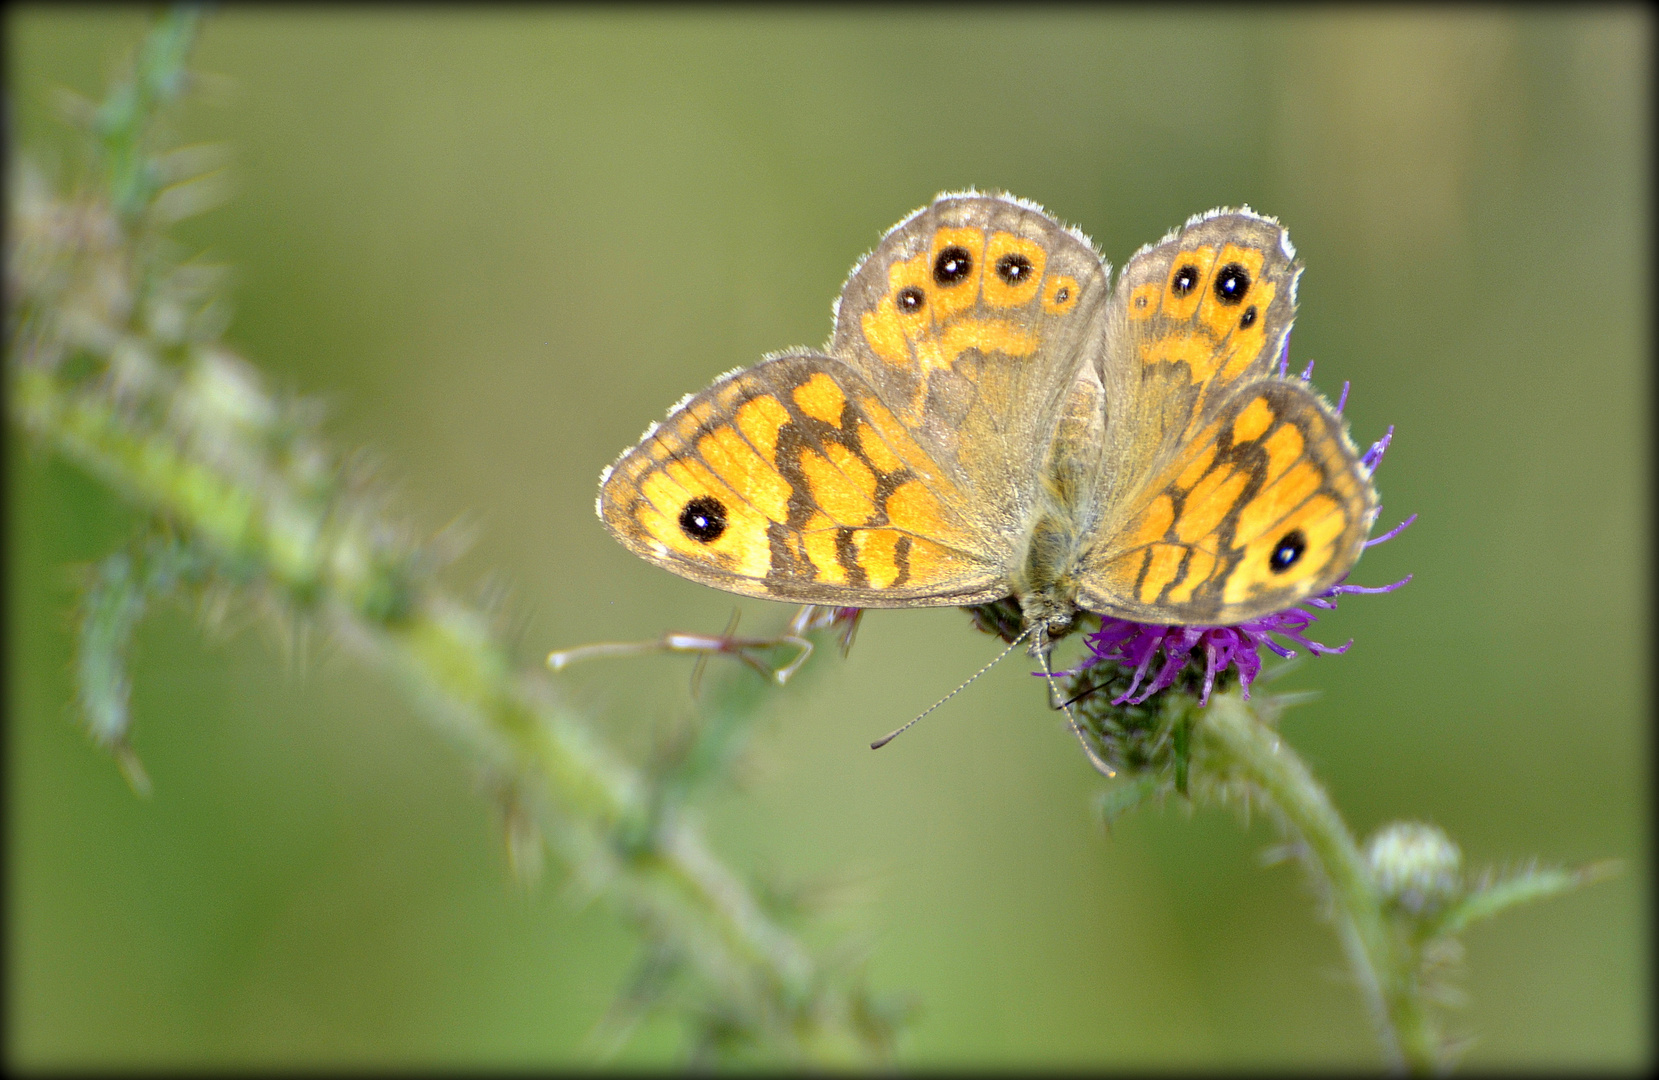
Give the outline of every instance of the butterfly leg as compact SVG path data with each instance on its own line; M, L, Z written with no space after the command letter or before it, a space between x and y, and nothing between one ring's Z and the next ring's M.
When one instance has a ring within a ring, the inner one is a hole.
M1039 623L1037 627L1036 653L1040 659L1046 679L1045 684L1051 710L1056 708L1064 713L1086 756L1097 771L1109 778L1116 776L1116 771L1100 757L1070 709L1070 701L1056 701L1054 677L1050 667L1049 655L1051 650L1046 625Z
M840 652L844 658L850 650L863 609L847 607L807 604L800 608L789 624L789 633L799 638L812 631L840 627Z
M694 653L702 660L711 655L728 655L736 657L765 677L783 686L797 672L813 652L814 645L805 635L815 631L840 626L842 654L850 647L860 609L805 605L797 612L783 633L771 638L738 638L732 632L733 626L720 636L668 631L656 639L633 642L600 642L551 653L547 661L549 668L559 671L578 661L664 652ZM756 654L780 647L794 648L795 653L786 663L776 667L767 664Z

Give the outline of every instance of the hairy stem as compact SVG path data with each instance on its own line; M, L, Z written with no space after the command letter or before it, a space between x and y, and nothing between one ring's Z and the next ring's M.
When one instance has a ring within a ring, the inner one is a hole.
M653 933L671 942L730 1002L791 1044L790 1053L809 1060L852 1062L870 1052L867 1041L847 1026L856 1004L819 984L816 962L800 944L763 912L745 885L708 850L696 828L651 801L648 783L591 737L584 722L562 703L550 679L518 670L492 633L487 618L423 582L401 596L394 565L364 522L332 515L327 505L309 506L276 483L253 488L193 457L171 433L134 424L129 413L97 393L75 392L41 369L24 367L13 372L14 409L25 426L139 504L158 513L324 621L342 642L399 676L415 701L431 711L473 756L513 774L540 778L545 832L586 885L609 896Z
M1360 848L1321 785L1274 729L1262 721L1236 691L1213 698L1198 729L1218 770L1250 785L1266 797L1303 842L1304 858L1327 886L1345 952L1374 1017L1390 1065L1417 1073L1433 1072L1440 1067L1440 1041L1417 973L1417 957L1389 920Z
M183 263L161 232L171 219L158 210L167 178L152 144L156 114L192 83L186 64L200 16L191 9L164 13L89 120L93 181L74 196L59 196L30 168L17 169L9 203L6 266L9 405L20 425L157 519L190 558L191 577L210 576L292 617L309 621L397 677L410 697L512 793L513 851L539 851L542 840L588 893L608 901L643 934L649 964L694 976L686 1015L715 1049L760 1045L787 1059L838 1065L882 1059L890 1047L892 1015L845 972L828 972L711 851L684 812L686 784L672 785L613 756L542 671L521 669L484 611L455 601L436 583L433 552L414 541L315 433L307 411L266 392L257 374L220 344L213 276ZM82 680L90 730L119 754L126 751L124 645L146 596L182 584L171 562L135 577L128 560L114 560L87 614ZM747 687L727 682L714 707L723 746L735 747L761 699ZM730 753L705 762L711 775ZM758 683L746 669L732 677Z

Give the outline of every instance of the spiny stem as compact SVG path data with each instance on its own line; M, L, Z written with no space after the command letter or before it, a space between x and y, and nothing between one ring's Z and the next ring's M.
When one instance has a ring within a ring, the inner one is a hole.
M309 620L400 679L413 702L437 719L474 761L509 778L523 811L586 890L618 907L654 949L673 953L700 980L688 1016L710 1015L789 1060L845 1065L884 1059L890 1047L890 1011L847 974L828 969L766 910L742 878L715 857L683 809L689 781L672 788L614 756L544 672L520 667L486 612L455 600L435 582L431 555L367 493L353 489L339 457L314 434L304 411L265 392L257 373L225 350L211 321L152 317L160 310L198 310L204 301L160 240L155 162L147 140L155 112L188 83L183 65L197 20L187 11L162 17L141 51L131 78L112 87L93 124L102 172L102 190L63 199L26 171L9 195L6 269L9 407L20 425L166 526L224 582L292 618ZM721 695L725 710L692 771L711 775L728 763L762 697L745 688ZM118 610L91 624L105 655L117 658L129 620ZM124 705L124 684L108 671L90 671L96 703ZM125 712L107 709L97 718L107 735L125 733ZM745 668L733 677L757 682Z
M742 883L708 851L698 832L671 812L647 830L637 851L619 853L610 836L637 833L634 825L658 816L642 778L607 752L560 700L549 679L519 670L494 639L487 618L426 585L392 608L375 600L389 590L374 568L387 565L363 528L328 529L322 520L308 520L281 491L257 493L187 457L168 433L136 430L124 412L96 395L70 393L39 369L14 372L14 406L26 426L139 503L174 521L226 557L259 566L271 585L307 601L341 639L402 678L413 700L428 708L474 754L500 767L540 777L552 818L544 823L568 862L646 925L672 938L722 990L755 1014L777 1014L780 1002L808 1000L825 989L815 983L818 967L804 948L763 913ZM823 1030L797 1052L819 1060L853 1061L865 1054L856 1035ZM852 1004L830 993L817 1020L840 1029ZM776 1015L776 1030L791 1031L799 1023Z
M1328 796L1298 756L1235 691L1213 697L1195 734L1207 742L1213 766L1227 771L1261 791L1304 842L1307 861L1328 886L1344 948L1376 1022L1389 1064L1418 1074L1436 1071L1441 1065L1441 1042L1418 979L1416 958L1393 930L1359 847Z

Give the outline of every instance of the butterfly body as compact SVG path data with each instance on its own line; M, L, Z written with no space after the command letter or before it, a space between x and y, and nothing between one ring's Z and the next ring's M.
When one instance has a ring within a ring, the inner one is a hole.
M796 349L733 372L678 405L602 476L597 512L628 549L683 576L744 595L855 607L967 606L1017 596L1028 625L1046 639L1084 610L1143 622L1226 625L1281 610L1338 581L1357 559L1376 512L1376 494L1336 412L1302 382L1274 373L1290 332L1299 265L1279 224L1246 211L1213 211L1133 256L1113 287L1109 268L1087 239L1020 199L974 193L942 196L895 227L853 271L836 305L835 331L823 352Z

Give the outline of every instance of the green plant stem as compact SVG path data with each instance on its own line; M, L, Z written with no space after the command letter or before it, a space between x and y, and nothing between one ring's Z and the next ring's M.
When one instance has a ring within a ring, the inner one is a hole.
M213 578L323 631L395 675L416 705L431 713L474 760L505 779L513 852L539 835L587 892L610 903L644 933L649 964L697 977L687 1013L716 1051L756 1043L789 1060L842 1065L882 1059L890 1049L891 1017L847 972L829 972L765 910L741 878L716 858L686 814L680 791L612 756L543 671L521 669L483 611L447 596L431 573L432 557L348 479L336 456L313 435L306 412L267 395L257 375L220 346L211 279L175 262L156 213L166 175L149 141L157 112L190 84L187 59L199 19L192 9L162 15L138 50L131 76L116 80L91 120L96 185L69 199L53 195L33 170L19 169L8 208L6 267L9 405L23 427L161 521ZM94 611L88 677L91 728L119 754L125 752L125 684L116 662L143 592L117 574L132 611ZM708 765L725 761L760 699L739 689L715 725L724 735Z
M582 720L561 703L550 679L519 671L490 631L487 617L422 583L405 603L385 604L387 559L367 521L330 512L328 501L304 500L270 475L255 485L195 457L173 433L135 422L131 413L100 393L69 388L46 369L17 364L12 381L14 411L25 427L138 503L182 528L228 563L245 568L327 625L339 639L398 675L422 706L438 702L443 723L477 758L540 781L544 832L587 886L618 901L627 913L667 940L734 1005L790 1044L785 1053L811 1061L849 1063L870 1058L872 1046L853 1020L860 1007L842 991L829 989L807 951L762 911L744 884L707 849L698 832L680 816L651 805L645 781L591 738ZM153 370L159 400L190 391L159 367Z
M1370 1007L1391 1066L1417 1073L1431 1073L1440 1067L1440 1041L1418 978L1415 955L1390 924L1361 851L1330 799L1295 752L1235 691L1212 698L1197 732L1207 743L1213 765L1261 792L1304 843L1305 859L1327 885L1344 948Z

